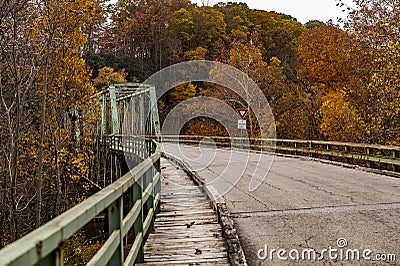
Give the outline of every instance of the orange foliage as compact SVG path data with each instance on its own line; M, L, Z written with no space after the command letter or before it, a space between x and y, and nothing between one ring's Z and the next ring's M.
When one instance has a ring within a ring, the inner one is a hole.
M355 142L364 140L365 134L365 127L355 107L347 100L343 92L331 92L323 97L323 101L320 110L322 117L321 126L321 132L328 140L346 141Z

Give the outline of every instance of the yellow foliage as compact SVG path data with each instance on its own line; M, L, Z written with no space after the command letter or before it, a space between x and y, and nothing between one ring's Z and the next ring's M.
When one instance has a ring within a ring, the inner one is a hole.
M331 92L324 96L320 111L322 118L321 124L320 126L322 134L329 140L352 142L362 141L365 136L365 128L360 117L359 116L355 107L351 103L346 100L346 97L343 92Z
M101 9L96 1L84 0L79 1L59 0L51 0L43 7L47 10L35 22L29 37L38 50L42 49L43 43L47 44L45 58L44 63L40 66L38 78L38 85L36 89L38 95L46 94L46 114L38 113L38 119L45 115L45 124L43 144L44 151L44 177L46 186L55 187L61 185L54 176L65 182L65 186L77 185L81 177L88 177L89 160L95 136L95 127L99 116L97 103L91 98L95 92L94 87L90 81L91 71L87 66L83 57L82 50L88 38L87 33L97 16L101 13ZM34 137L39 140L39 135ZM32 156L38 156L36 152Z
M112 84L119 83L123 83L127 81L126 78L128 74L127 73L124 69L115 72L113 68L109 67L104 67L100 69L99 70L99 74L94 80L94 85L98 88L107 87Z
M64 258L64 264L69 265L86 265L94 255L101 247L101 244L97 242L94 242L87 237L81 229L75 233L65 242L63 246Z
M203 47L199 46L201 47L198 47L194 50L186 52L185 51L184 58L187 60L205 60L206 52L207 54L207 49Z

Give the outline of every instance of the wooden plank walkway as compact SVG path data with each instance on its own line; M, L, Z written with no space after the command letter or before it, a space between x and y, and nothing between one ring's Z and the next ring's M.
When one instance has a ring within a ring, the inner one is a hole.
M145 253L145 263L142 265L229 265L227 253L227 246L225 240L222 236L222 230L220 225L217 220L217 215L213 210L208 199L198 186L189 178L185 172L176 165L166 159L162 158L161 163L163 176L162 181L161 211L157 216L155 223L155 230L149 237L144 247Z

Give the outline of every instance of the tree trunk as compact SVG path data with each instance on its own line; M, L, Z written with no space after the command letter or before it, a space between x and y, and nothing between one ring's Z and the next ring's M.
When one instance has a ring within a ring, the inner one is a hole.
M11 116L9 120L11 142L10 157L9 165L10 183L10 202L9 206L10 216L10 232L11 242L15 241L18 237L18 231L17 227L18 221L16 206L16 200L15 200L17 192L16 188L18 175L19 157L19 144L21 117L22 110L20 85L18 81L16 81L15 111L16 115L14 125Z
M7 180L6 176L8 175L4 175L2 185L1 183L2 195L0 203L0 248L4 247L5 241L6 243L5 234L5 230L4 230L6 214L6 207L7 187ZM3 160L2 163L2 165L6 165L5 162L5 160Z
M39 153L38 162L38 174L37 189L36 187L37 192L36 211L36 225L35 223L36 228L40 227L41 221L42 194L43 173L44 147L44 134L45 130L46 112L47 91L48 81L48 71L49 43L48 46L48 51L46 59L45 69L44 76L44 82L42 94L41 122L40 127Z
M58 216L60 212L60 208L61 196L62 193L61 188L61 172L59 160L59 149L61 141L61 138L60 129L58 126L57 132L57 136L56 145L55 149L56 149L55 153L56 157L56 174L57 178L56 187L57 187L54 211L55 216Z

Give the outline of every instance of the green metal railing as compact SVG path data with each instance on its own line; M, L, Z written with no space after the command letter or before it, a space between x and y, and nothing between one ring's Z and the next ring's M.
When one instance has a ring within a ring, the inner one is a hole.
M298 140L276 139L269 139L253 138L249 139L212 136L194 136L183 135L179 136L162 136L162 142L178 142L191 144L196 144L200 142L207 144L215 143L217 146L228 147L237 147L241 148L246 147L256 150L264 150L273 152L305 156L343 162L350 164L358 165L393 172L400 172L400 146L395 146L375 145L371 144L323 141Z
M138 141L132 137L113 136L110 141L114 150L143 155L145 148L148 152L149 156L145 158L134 168L110 185L76 206L60 215L39 228L0 250L0 265L63 265L63 243L77 231L102 212L106 212L106 228L108 228L108 237L98 252L93 256L88 265L104 265L108 263L112 265L132 265L136 262L143 262L143 248L145 239L153 229L155 216L160 210L161 181L160 176L160 150L158 144L152 140ZM131 246L127 256L124 256L124 243L131 240ZM129 210L123 210L127 205ZM124 146L123 143L130 143Z

